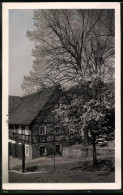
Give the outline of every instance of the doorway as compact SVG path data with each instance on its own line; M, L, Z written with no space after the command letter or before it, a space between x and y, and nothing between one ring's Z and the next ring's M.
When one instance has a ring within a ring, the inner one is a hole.
M60 146L61 145L56 145L55 148L55 153L61 155Z
M40 147L40 156L46 155L45 154L45 147Z

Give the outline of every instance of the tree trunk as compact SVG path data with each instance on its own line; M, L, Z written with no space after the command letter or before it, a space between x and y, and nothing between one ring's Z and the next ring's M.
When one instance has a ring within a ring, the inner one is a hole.
M84 129L84 145L87 146L88 144L88 133L87 129Z
M25 145L23 141L22 146L22 171L24 174L25 170Z
M96 166L97 162L96 151L96 147L95 143L96 137L95 133L92 133L93 141L93 168Z

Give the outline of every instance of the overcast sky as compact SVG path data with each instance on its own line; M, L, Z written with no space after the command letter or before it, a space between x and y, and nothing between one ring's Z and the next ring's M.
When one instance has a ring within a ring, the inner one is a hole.
M27 39L26 35L27 29L29 30L33 29L33 19L32 21L33 15L33 10L21 10L18 9L14 10L10 10L9 13L9 95L14 95L21 96L22 94L21 85L23 81L23 76L28 74L32 67L33 59L31 55L31 52L33 47L33 43L29 40Z

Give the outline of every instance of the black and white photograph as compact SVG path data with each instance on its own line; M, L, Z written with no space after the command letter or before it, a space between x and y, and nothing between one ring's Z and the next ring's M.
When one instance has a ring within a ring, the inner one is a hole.
M121 154L120 99L120 11L119 3L40 3L3 3L3 18L4 22L3 27L3 96L2 102L3 108L2 145L3 167L2 175L5 189L46 189L120 189L121 185Z

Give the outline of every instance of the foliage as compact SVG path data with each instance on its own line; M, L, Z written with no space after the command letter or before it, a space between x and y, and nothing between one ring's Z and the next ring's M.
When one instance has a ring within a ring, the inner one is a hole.
M89 101L84 101L84 100L80 94L80 96L76 96L76 99L72 99L71 104L60 104L59 108L54 110L54 111L59 117L59 123L63 126L67 127L69 129L69 133L72 134L76 134L77 132L82 133L83 129L87 129L86 130L91 132L92 134L92 131L98 134L100 133L99 129L103 132L105 131L107 134L110 129L114 130L114 121L112 121L112 120L114 113L114 91L110 89L104 84L103 85L100 92L99 90L95 99L94 94ZM92 87L91 92L93 88L94 87Z

